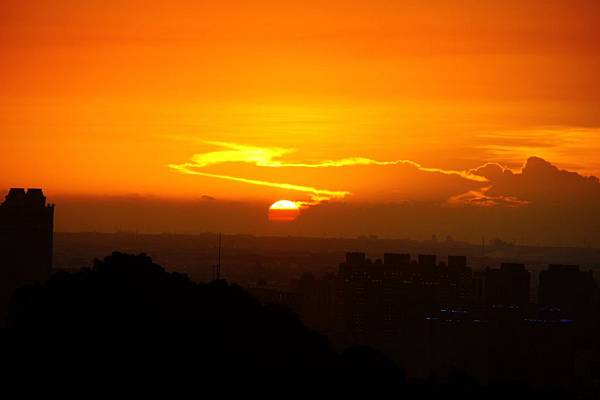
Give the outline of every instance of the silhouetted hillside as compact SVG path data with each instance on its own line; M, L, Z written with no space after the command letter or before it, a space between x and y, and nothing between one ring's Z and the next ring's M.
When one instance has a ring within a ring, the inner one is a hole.
M114 377L140 378L143 385L183 384L193 386L210 383L216 377L231 379L252 378L254 384L270 386L272 382L305 383L316 382L334 382L344 373L351 374L355 365L370 371L385 371L385 376L394 386L402 383L402 374L390 361L368 349L355 354L336 355L326 338L304 327L293 314L273 306L263 306L238 286L219 281L207 284L195 284L184 275L166 272L146 255L136 256L114 253L101 261L97 260L93 268L73 273L59 272L45 284L27 287L18 292L11 305L8 347L13 357L14 371L30 376L56 374L94 381L108 374Z

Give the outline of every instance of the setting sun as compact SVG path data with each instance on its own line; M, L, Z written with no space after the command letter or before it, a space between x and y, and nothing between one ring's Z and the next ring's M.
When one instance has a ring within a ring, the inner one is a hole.
M295 220L298 216L300 211L297 203L289 200L279 200L272 204L269 209L268 217L270 221L285 222L290 222Z

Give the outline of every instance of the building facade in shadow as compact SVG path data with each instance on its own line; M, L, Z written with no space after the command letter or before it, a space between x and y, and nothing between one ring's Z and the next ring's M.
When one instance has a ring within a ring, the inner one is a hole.
M34 189L12 188L8 193L4 201L0 206L0 300L3 312L12 293L18 288L26 284L37 282L46 279L50 274L52 269L54 206L46 203L46 198L41 189Z

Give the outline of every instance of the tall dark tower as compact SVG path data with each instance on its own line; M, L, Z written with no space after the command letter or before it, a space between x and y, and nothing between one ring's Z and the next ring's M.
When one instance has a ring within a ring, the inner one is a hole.
M4 201L0 206L0 295L2 303L6 304L7 300L17 288L26 284L46 279L50 275L52 267L54 205L46 204L46 198L41 189L32 189L12 188L9 192Z

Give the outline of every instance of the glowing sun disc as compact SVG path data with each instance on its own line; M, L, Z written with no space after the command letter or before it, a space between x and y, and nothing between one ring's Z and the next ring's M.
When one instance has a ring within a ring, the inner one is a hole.
M294 202L289 200L279 200L272 204L270 207L271 210L277 209L292 210L297 210L299 209L298 205Z
M268 215L269 221L289 222L294 221L297 217L300 211L297 203L289 200L279 200L272 204L269 209Z

